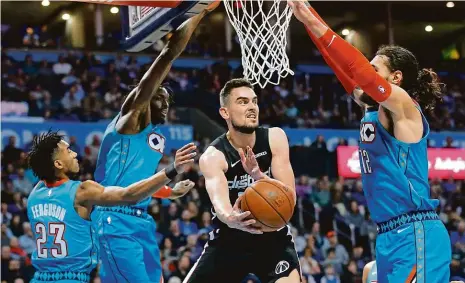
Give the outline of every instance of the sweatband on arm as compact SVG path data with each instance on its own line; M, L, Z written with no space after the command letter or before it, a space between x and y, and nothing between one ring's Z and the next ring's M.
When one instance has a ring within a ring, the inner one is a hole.
M168 179L173 180L178 174L174 165L174 163L171 164L165 168L165 173Z

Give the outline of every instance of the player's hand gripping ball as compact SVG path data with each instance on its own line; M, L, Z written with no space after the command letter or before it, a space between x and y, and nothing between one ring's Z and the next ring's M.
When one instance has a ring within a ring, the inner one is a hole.
M256 220L254 227L259 227L262 232L271 232L283 227L289 222L293 214L295 202L293 191L287 186L278 180L267 178L255 182L251 187L247 188L245 192L241 197L240 207L242 211L251 211L251 216L250 217Z

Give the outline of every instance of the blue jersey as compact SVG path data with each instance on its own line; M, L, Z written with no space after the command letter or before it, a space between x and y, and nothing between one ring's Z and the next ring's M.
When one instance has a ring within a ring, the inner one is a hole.
M156 126L150 124L138 134L126 135L118 133L116 129L116 123L121 115L117 115L108 126L104 134L98 157L95 174L95 180L104 186L118 186L125 187L151 176L155 173L162 156L165 145L165 139ZM151 196L137 203L134 207L145 209L151 201Z
M35 238L37 246L32 255L32 263L39 273L64 273L69 272L89 274L97 265L97 244L94 240L90 221L86 220L79 216L75 209L74 204L76 192L81 182L69 180L61 184L57 183L55 187L47 187L41 180L31 193L28 199L27 212ZM59 279L58 278L45 278L48 279Z
M385 221L408 212L427 210L434 210L438 205L440 201L430 199L430 188L428 180L427 137L429 133L429 125L422 113L423 131L423 137L418 143L405 143L398 140L389 133L381 124L378 117L378 111L367 111L361 122L360 129L359 155L363 187L372 219L378 223Z

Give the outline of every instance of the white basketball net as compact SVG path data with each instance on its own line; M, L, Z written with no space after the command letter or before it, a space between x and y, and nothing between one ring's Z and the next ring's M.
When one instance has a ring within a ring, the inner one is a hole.
M293 73L289 66L289 60L286 53L287 39L286 34L290 21L292 15L292 11L285 0L225 0L224 2L230 22L236 31L240 42L242 55L242 63L244 70L243 76L253 84L259 84L261 88L265 87L267 83L278 85L281 78Z

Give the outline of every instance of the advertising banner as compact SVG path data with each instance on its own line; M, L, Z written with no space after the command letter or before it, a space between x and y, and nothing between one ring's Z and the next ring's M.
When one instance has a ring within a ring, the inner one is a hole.
M428 148L428 157L429 177L432 178L448 179L451 177L455 179L465 179L465 149L439 148ZM347 178L356 178L360 176L360 172L359 152L357 146L339 146L337 150L338 174Z

